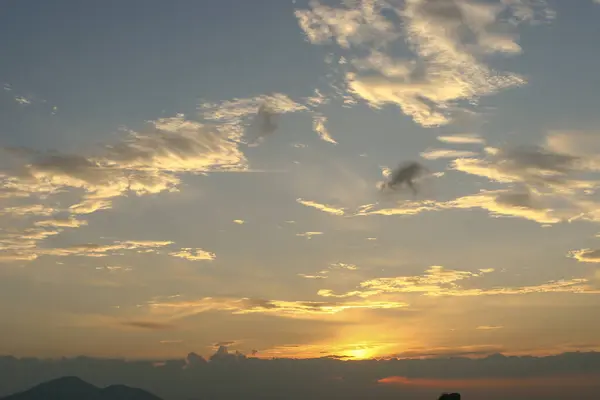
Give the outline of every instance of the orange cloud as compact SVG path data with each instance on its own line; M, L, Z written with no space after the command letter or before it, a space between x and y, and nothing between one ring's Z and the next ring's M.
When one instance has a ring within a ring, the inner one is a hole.
M401 376L392 376L380 379L377 382L381 384L407 386L426 388L438 388L446 390L451 390L483 388L487 389L516 388L524 388L573 387L577 388L598 386L597 377L585 375L574 375L572 376L549 376L518 378L492 378L470 379L445 379L423 378L412 378Z

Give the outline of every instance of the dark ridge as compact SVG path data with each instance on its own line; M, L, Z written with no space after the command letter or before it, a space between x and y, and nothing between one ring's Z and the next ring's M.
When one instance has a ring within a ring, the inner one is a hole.
M71 376L56 379L48 382L42 383L28 390L2 398L1 400L161 400L160 398L152 394L141 389L128 387L124 385L113 385L103 389L99 388L77 377Z

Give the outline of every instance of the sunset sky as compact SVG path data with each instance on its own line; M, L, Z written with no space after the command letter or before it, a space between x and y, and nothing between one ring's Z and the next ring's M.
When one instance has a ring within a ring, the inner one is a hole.
M259 357L319 357L332 355L358 359L381 357L484 356L493 353L539 355L600 349L600 52L600 4L591 0L317 0L180 0L76 1L4 0L0 11L0 354L43 357L87 356L155 359L213 353L218 345ZM377 187L401 162L418 161L431 172L419 181L416 196L407 189L384 193ZM269 105L276 128L270 135L262 131L260 106Z

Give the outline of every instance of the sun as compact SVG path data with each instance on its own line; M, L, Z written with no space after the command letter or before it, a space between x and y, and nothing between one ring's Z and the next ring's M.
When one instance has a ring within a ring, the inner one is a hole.
M355 359L366 359L371 358L372 354L373 353L369 350L371 349L361 348L351 350L347 351L347 355L352 358Z

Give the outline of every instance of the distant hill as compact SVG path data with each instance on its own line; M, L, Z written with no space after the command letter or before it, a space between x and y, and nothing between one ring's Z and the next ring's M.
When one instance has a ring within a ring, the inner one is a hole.
M64 377L40 384L26 391L4 397L0 400L161 400L160 398L152 394L141 389L132 388L122 385L115 385L104 388L99 388L76 377Z

